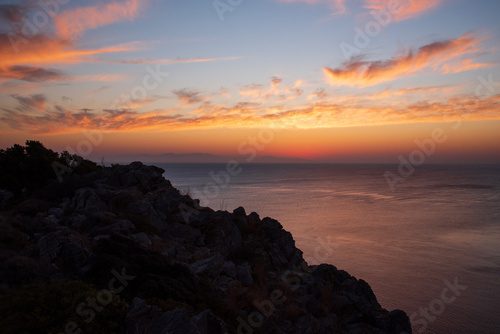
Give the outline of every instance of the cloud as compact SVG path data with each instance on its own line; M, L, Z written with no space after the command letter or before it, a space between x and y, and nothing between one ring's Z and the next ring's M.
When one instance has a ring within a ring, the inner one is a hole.
M325 90L324 88L318 88L313 92L308 95L307 99L310 100L323 100L329 97L328 93Z
M40 111L46 110L45 109L47 100L44 94L35 94L30 96L26 96L14 95L16 94L10 96L15 99L19 104L19 108L21 111L25 111L27 109L34 109Z
M410 19L420 15L433 9L437 7L441 2L441 0L365 0L365 8L371 11L387 11L391 13L393 21L400 21Z
M62 72L56 70L43 68L41 65L59 64L69 64L90 61L94 61L89 57L95 55L118 52L122 52L134 50L134 44L126 44L107 47L99 49L92 49L82 50L73 48L73 46L67 42L43 35L28 36L7 34L0 33L0 77L11 79L16 79L30 81L41 81L62 79L64 76Z
M270 79L269 86L265 86L261 84L252 84L244 86L240 90L240 96L245 97L262 100L292 100L297 98L301 96L303 93L302 85L304 84L302 80L297 80L292 84L284 84L284 80L279 77L275 76Z
M94 56L102 54L130 51L136 50L136 46L134 43L115 45L107 47L94 49L75 49L72 43L67 41L44 35L38 35L30 36L7 34L0 34L0 67L16 65L66 64L76 63L84 61L91 61L90 56Z
M89 74L85 75L81 75L69 77L69 81L78 82L113 82L125 80L128 78L127 75L121 74Z
M285 3L300 3L312 5L321 4L325 4L329 5L332 9L332 13L335 15L339 14L343 14L347 12L346 4L346 0L277 0L278 2Z
M159 100L162 97L155 96L153 97L149 97L142 99L132 99L125 101L118 105L118 107L125 109L132 110L139 109L144 107Z
M406 104L378 105L362 105L355 101L339 103L323 102L292 108L280 105L270 108L257 103L239 103L227 106L204 103L195 112L188 115L179 115L175 109L140 112L128 109L118 109L95 111L89 109L72 111L59 106L36 113L27 113L16 109L10 110L4 108L0 113L0 123L4 123L12 128L35 133L54 133L75 132L85 130L116 131L128 131L150 129L169 130L233 127L248 128L326 128L394 124L491 120L499 120L500 94L481 98L466 96L458 96L441 101L431 102L427 99Z
M324 68L324 74L332 85L365 86L369 86L388 81L394 80L400 77L406 76L430 67L435 68L450 60L478 51L479 40L471 35L467 34L458 38L431 43L423 46L415 51L411 50L402 55L396 56L388 60L370 61L364 60L364 56L354 57L339 67L334 69L327 67Z
M132 20L138 15L140 8L146 1L134 0L128 0L124 1L118 1L92 6L80 7L62 12L55 17L55 25L58 36L65 39L74 39L82 35L85 31L125 20Z
M165 65L184 64L201 63L223 61L231 61L241 59L240 57L213 57L211 58L207 57L203 58L199 57L200 58L169 58L147 59L136 59L114 60L107 60L106 62L122 64L140 65L147 64L160 64Z
M50 25L48 25L45 34L41 29L35 32L25 28L26 19L33 15L34 8L29 6L3 5L0 9L0 17L4 19L0 33L0 78L30 81L51 81L65 78L63 73L57 70L44 68L45 65L70 64L86 61L96 61L92 57L103 54L136 50L137 45L133 43L117 45L94 49L79 49L74 46L73 41L50 35Z
M444 64L441 69L442 74L451 74L464 72L478 69L491 67L495 66L494 64L484 63L477 63L473 61L475 60L468 58L462 60L458 63L452 64Z
M14 79L19 80L31 82L40 82L60 80L65 78L65 76L62 72L55 70L36 67L16 65L17 66L0 67L0 78Z
M1 18L11 23L21 23L24 18L27 9L25 6L13 4L4 4L0 5L0 18Z
M65 76L61 71L45 68L46 65L76 64L83 62L97 62L96 56L105 54L132 51L137 50L137 43L122 44L90 49L80 49L75 46L75 39L85 31L125 19L131 19L138 13L139 7L145 2L140 0L128 0L124 2L113 2L103 5L80 7L62 12L54 18L54 28L49 20L45 26L30 27L28 24L33 17L40 12L40 8L30 1L25 5L0 5L0 18L3 22L0 26L0 78L36 82L62 80L67 80L70 76ZM95 79L100 82L103 77Z
M186 89L183 89L179 90L172 91L177 97L182 104L186 105L190 105L200 103L204 101L204 97L202 96L200 92Z

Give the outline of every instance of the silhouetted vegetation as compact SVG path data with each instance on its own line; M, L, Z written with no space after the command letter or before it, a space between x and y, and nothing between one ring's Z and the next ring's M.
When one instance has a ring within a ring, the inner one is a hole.
M65 151L60 154L51 150L46 148L43 144L37 141L27 140L25 146L16 144L11 147L4 150L0 150L0 189L4 189L10 191L17 196L27 193L44 186L51 181L62 181L67 175L72 174L82 175L96 170L100 168L96 163L86 160L79 156Z

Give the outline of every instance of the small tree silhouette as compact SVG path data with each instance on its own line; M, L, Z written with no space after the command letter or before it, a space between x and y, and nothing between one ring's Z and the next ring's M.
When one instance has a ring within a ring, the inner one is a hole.
M5 189L12 192L17 196L27 193L44 186L50 181L60 178L54 165L60 166L63 169L72 173L80 175L94 171L100 168L97 164L76 155L65 152L60 154L51 150L46 148L40 141L27 140L24 146L16 144L11 147L4 150L0 150L0 189Z

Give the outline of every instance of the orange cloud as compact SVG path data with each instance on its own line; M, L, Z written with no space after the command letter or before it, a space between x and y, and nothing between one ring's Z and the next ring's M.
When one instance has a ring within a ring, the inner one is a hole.
M442 0L365 0L365 7L370 10L375 11L389 11L392 15L392 20L396 21L400 21L409 19L415 17L431 10L438 6Z
M18 65L53 64L63 64L74 63L89 60L88 56L93 56L101 54L130 51L136 49L135 44L126 44L118 45L97 49L89 49L83 50L75 49L69 42L42 35L38 35L31 38L26 38L22 45L22 49L18 51L10 46L10 42L3 40L0 35L0 67L4 67Z
M400 104L373 106L361 105L355 102L347 103L318 103L295 108L288 108L284 106L267 107L254 103L240 103L230 106L217 105L206 103L199 106L197 110L187 115L180 115L175 109L140 112L128 109L106 110L100 112L67 110L59 106L48 107L42 112L31 113L23 106L21 100L19 107L14 109L4 108L0 115L0 122L11 128L36 133L55 133L88 130L111 131L131 131L145 129L169 130L220 128L260 128L264 127L288 129L293 128L307 129L413 123L423 123L490 120L500 120L500 94L482 98L463 96L454 97L444 101L436 102L420 101L406 105Z
M55 64L62 64L77 63L83 61L94 61L91 57L96 55L117 52L123 52L137 49L137 45L134 43L111 46L103 48L82 50L75 48L72 42L67 40L41 33L34 35L26 35L18 28L17 21L10 20L2 27L8 29L0 33L0 78L13 79L36 82L37 81L47 81L65 79L63 73L57 70L44 68L40 65ZM24 9L19 15L29 16L29 9Z
M359 86L364 87L396 79L400 77L409 75L424 69L442 64L447 61L478 51L479 40L471 35L467 34L455 39L436 42L422 46L416 51L411 50L404 54L387 60L371 61L364 60L363 57L355 57L343 64L341 67L334 69L327 67L324 68L324 74L332 85L338 85Z
M132 20L137 16L141 4L141 0L128 0L119 2L118 1L100 5L83 7L78 8L65 11L55 17L55 24L57 35L65 39L73 39L78 37L86 31L92 29L124 20Z
M474 70L478 69L491 67L495 65L494 64L484 63L476 63L473 59L467 58L468 59L464 59L458 63L454 64L444 64L441 69L441 70L443 74L458 73Z

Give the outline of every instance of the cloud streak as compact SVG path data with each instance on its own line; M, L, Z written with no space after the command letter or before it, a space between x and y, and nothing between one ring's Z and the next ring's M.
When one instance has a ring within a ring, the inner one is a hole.
M200 92L186 89L182 89L180 90L174 90L173 93L183 105L191 105L200 103L204 101L204 97L202 96Z
M19 110L22 111L33 109L36 110L41 111L45 110L47 101L47 98L42 94L36 94L29 96L23 96L15 95L16 94L10 96L17 101L19 105Z
M107 62L121 64L137 65L152 64L172 65L179 64L184 64L203 63L223 61L231 61L241 59L240 57L199 57L197 58L169 58L147 59L140 58L138 59L110 60L106 61Z
M346 0L277 0L278 2L283 3L291 4L296 3L301 3L311 5L323 4L329 5L332 9L332 13L335 15L343 14L347 13Z
M441 2L441 0L365 0L365 6L368 10L377 12L389 10L392 15L392 19L395 21L401 21L409 19L416 17L437 7Z
M55 70L29 66L15 65L16 66L0 67L0 78L22 80L20 81L37 82L41 82L62 80L66 77L62 72Z
M400 77L407 76L428 68L434 68L448 61L479 51L479 40L470 34L466 34L458 38L430 43L421 47L415 51L411 50L403 54L387 60L368 61L362 56L352 58L341 66L334 69L327 67L323 69L325 76L332 85L337 85L358 86L362 87L375 85L380 83L394 80Z
M146 1L134 0L118 1L92 6L81 7L61 12L55 19L55 24L57 35L64 39L74 39L82 35L85 31L125 20L133 20L138 14L141 7Z
M466 58L457 63L453 64L444 64L441 69L442 74L451 74L460 73L473 70L492 67L496 65L488 63L477 63L473 61L475 60L468 58Z

